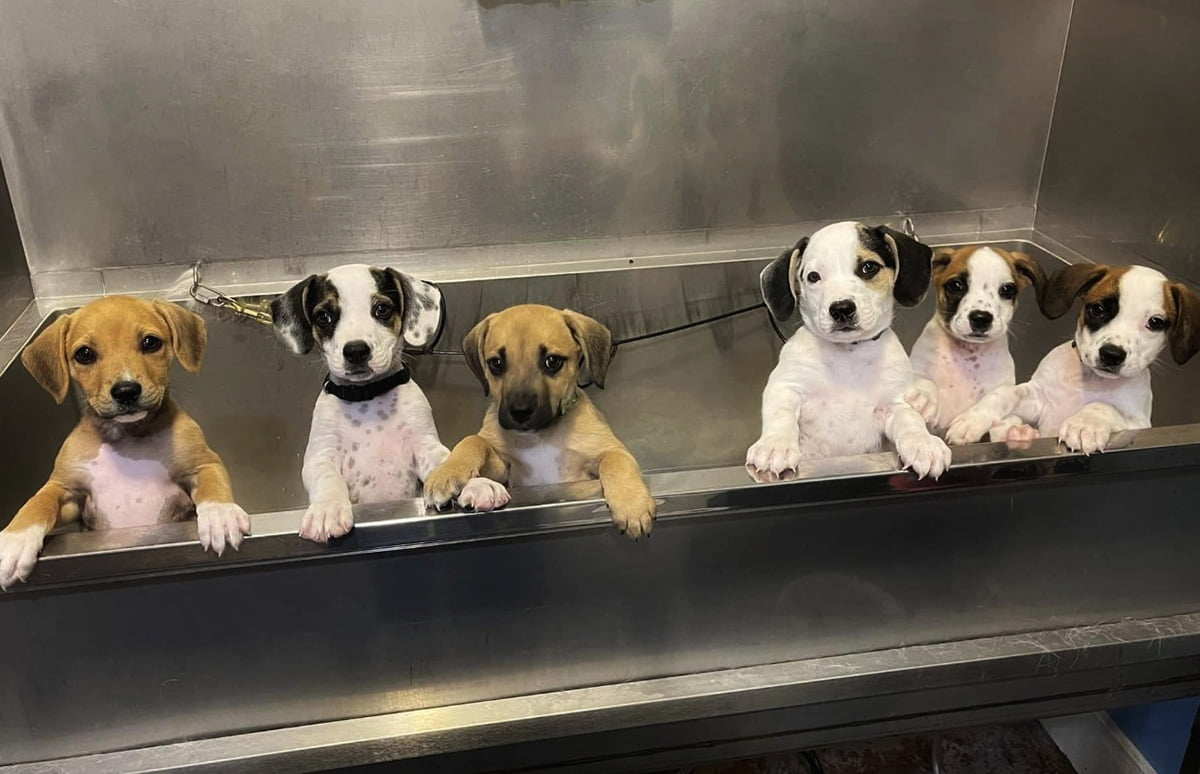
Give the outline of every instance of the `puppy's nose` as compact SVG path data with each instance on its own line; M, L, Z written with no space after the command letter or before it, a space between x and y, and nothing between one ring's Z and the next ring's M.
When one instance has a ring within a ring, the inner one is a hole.
M1127 355L1126 351L1121 347L1110 344L1105 344L1100 347L1098 352L1101 365L1107 368L1115 368L1123 364Z
M534 412L534 405L532 401L515 401L509 403L508 412L510 416L516 423L521 424L527 422L532 416Z
M343 348L343 356L347 362L356 365L360 365L366 362L369 358L371 354L371 348L365 341L359 340L353 340L345 344Z
M994 319L991 313L984 311L971 311L968 315L968 319L971 329L976 332L987 332L991 327Z
M845 323L851 321L854 317L856 313L856 306L854 302L850 300L839 300L831 304L829 308L830 317L836 322Z
M129 381L121 381L116 383L111 387L110 392L113 399L122 404L129 404L134 402L139 398L142 393L142 387L139 382Z

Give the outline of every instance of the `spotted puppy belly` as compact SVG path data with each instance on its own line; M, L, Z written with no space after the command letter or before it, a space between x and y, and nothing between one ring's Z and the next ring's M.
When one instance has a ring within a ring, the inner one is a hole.
M144 526L184 520L194 516L194 506L190 497L170 476L166 465L157 457L125 455L107 444L101 444L96 457L84 465L84 473L88 481L88 493L82 516L85 525L93 529L111 529Z
M385 425L377 426L348 427L341 440L340 455L340 472L349 490L352 502L367 503L385 502L416 497L421 493L421 482L415 469L415 451L407 433Z

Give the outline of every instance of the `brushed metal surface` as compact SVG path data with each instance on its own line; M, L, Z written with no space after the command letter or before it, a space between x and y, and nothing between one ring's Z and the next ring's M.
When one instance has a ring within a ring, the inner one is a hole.
M198 259L277 258L737 227L852 215L1029 207L1034 200L1071 0L923 0L901 4L854 0L763 0L732 13L721 0L656 0L652 2L486 3L456 0L435 3L226 0L110 2L106 0L6 0L0 4L0 148L34 273L186 263Z
M1200 148L1194 138L1200 135L1200 96L1194 87L1200 67L1200 6L1187 0L1076 0L1038 203L1037 229L1100 262L1151 262L1182 279L1200 283L1200 237L1194 214L1200 206Z
M24 252L2 166L0 163L0 336L8 329L32 300L32 288Z

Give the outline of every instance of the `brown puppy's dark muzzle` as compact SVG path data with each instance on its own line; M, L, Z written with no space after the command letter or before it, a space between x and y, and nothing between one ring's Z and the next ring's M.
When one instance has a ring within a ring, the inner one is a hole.
M498 415L499 423L503 429L515 431L537 431L545 428L553 421L556 415L545 396L529 391L520 391L505 394L501 400Z

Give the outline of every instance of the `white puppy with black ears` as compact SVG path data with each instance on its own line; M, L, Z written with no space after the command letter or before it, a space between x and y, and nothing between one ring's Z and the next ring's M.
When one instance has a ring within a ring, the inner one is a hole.
M352 503L386 502L420 496L426 476L450 454L440 440L428 400L412 378L404 361L405 350L418 352L431 349L439 338L445 317L442 294L436 286L391 269L356 264L337 267L326 274L310 276L273 302L271 308L276 334L294 354L302 355L319 345L329 372L316 402L301 475L311 502L300 528L300 537L321 542L347 534L353 526Z
M894 304L917 305L929 285L931 248L891 228L844 221L821 229L775 259L761 274L762 295L772 315L786 321L798 307L804 324L784 345L762 396L762 436L747 452L746 469L759 482L794 479L801 460L880 451L885 437L894 444L902 464L921 476L939 477L950 464L950 449L927 430L924 420L905 400L914 378L908 356L891 327Z
M1052 319L1063 316L1081 296L1084 304L1073 339L1056 347L1043 358L1029 382L995 389L952 422L946 434L950 444L974 443L998 424L1009 424L1011 416L1033 426L1041 436L1056 435L1065 446L1088 454L1103 450L1115 432L1151 427L1152 399L1150 365L1168 345L1177 364L1183 364L1200 349L1200 297L1183 284L1170 282L1162 273L1144 266L1114 267L1078 263L1060 270L1048 281L1039 301L1044 314Z

